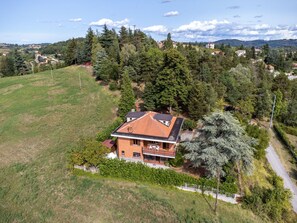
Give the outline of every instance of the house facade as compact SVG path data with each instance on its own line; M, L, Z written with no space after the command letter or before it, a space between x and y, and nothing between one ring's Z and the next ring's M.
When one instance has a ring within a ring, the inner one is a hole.
M164 163L170 159L175 158L176 151L176 147L179 141L179 136L183 122L183 118L176 117L166 114L161 114L154 112L129 112L126 116L126 121L113 132L110 136L117 137L117 154L120 159L132 160L164 165Z

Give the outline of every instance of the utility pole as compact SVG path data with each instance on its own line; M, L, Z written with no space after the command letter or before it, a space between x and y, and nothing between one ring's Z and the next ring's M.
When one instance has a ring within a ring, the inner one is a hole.
M274 100L272 110L270 121L270 129L272 127L273 123L273 117L275 108L276 100L276 96L274 93Z

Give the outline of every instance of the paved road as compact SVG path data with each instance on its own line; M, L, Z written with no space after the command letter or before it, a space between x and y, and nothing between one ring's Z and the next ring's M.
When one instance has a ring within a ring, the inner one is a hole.
M276 152L272 146L270 145L266 150L266 157L272 168L276 173L279 176L283 179L284 183L284 187L292 192L292 197L291 201L293 208L294 212L297 213L297 187L291 180L288 174L282 164Z

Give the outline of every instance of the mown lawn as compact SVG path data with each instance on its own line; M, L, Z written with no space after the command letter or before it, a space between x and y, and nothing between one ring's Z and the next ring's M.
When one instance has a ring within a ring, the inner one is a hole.
M28 76L6 78L0 79L0 222L184 222L189 219L189 222L262 222L258 217L238 206L220 202L219 212L216 217L209 207L204 197L200 195L160 186L136 183L114 179L102 178L79 177L74 175L67 170L67 151L82 136L94 137L96 133L114 120L117 99L96 83L86 68L74 66L53 71L53 80L50 71ZM82 75L82 89L79 88L78 72ZM207 198L212 204L214 199Z

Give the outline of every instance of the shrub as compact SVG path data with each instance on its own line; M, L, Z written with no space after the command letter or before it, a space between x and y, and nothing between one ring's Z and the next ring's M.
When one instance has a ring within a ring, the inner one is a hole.
M122 119L121 118L117 118L112 124L108 126L103 130L97 134L97 141L102 142L105 140L110 138L112 136L110 136L113 131L122 123Z
M78 146L70 150L69 155L69 162L71 166L76 165L97 166L102 160L110 150L94 139L81 139L79 143L78 142Z
M183 165L184 163L184 159L182 154L179 150L176 154L175 158L174 159L170 159L169 162L170 165L174 167L179 167Z
M288 126L281 124L279 124L284 131L288 134L290 134L296 136L297 136L297 127Z
M264 218L268 218L275 222L282 222L283 219L285 219L284 216L288 217L291 208L289 200L290 200L291 194L289 190L283 188L283 183L281 179L275 175L273 175L271 181L274 187L273 189L262 188L258 186L254 187L251 191L251 195L245 196L243 202L243 207L250 209L256 214Z
M197 126L197 122L193 120L189 119L185 119L183 125L183 130L192 130L196 128Z
M273 126L276 133L278 137L285 146L290 152L296 161L297 161L297 154L296 149L291 143L286 135L285 131L283 130L279 124L275 123Z
M110 82L109 86L109 90L114 91L118 89L117 83L115 82Z
M253 125L249 125L246 127L246 131L248 135L258 140L258 142L256 146L255 147L256 151L255 151L254 155L256 159L263 159L265 156L265 149L268 147L269 143L269 137L268 132L264 129L259 128L258 126Z

